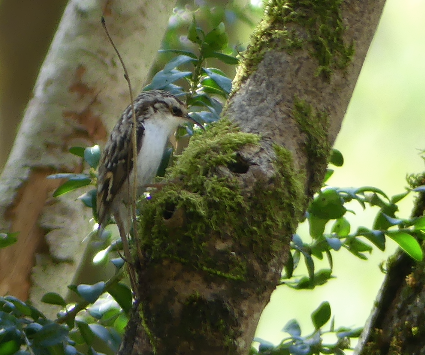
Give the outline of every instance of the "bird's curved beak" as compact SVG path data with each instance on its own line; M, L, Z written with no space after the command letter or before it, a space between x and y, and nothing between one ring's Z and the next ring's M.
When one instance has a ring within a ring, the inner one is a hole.
M198 121L194 118L192 117L188 114L186 117L188 121L193 123L195 124L203 130L205 130L204 126Z

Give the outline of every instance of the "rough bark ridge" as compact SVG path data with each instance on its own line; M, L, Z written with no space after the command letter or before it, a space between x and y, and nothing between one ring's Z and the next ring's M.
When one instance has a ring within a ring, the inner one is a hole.
M404 252L399 251L390 259L386 276L380 291L375 302L375 306L365 327L359 342L354 353L360 355L425 354L424 326L425 322L425 299L424 295L425 281L425 261L416 263ZM412 216L421 218L425 213L425 194L421 192L416 201ZM412 181L412 188L425 184L425 172Z
M129 102L128 86L123 77L123 71L101 25L100 18L104 15L110 32L126 63L136 93L140 90L160 44L161 35L165 30L175 1L165 0L155 1L71 0L64 13L62 20L41 70L10 156L0 180L0 224L2 231L20 232L18 242L0 253L0 294L11 294L27 300L30 285L29 274L34 263L36 251L50 252L46 258L42 258L34 278L33 301L37 302L46 289L64 294L78 265L84 246L81 242L88 232L89 212L85 213L75 202L76 196L66 196L58 200L49 200L53 190L59 182L46 180L46 176L55 172L77 172L81 170L79 160L66 152L73 146L88 146L106 141L108 132ZM63 289L58 290L57 285L63 285Z
M278 282L287 254L291 237L313 193L319 189L325 172L329 152L338 132L363 62L379 21L385 1L275 1L268 2L264 19L253 36L252 44L245 54L234 84L234 91L223 114L226 119L215 125L209 130L192 138L189 146L167 177L172 182L155 195L152 200L142 206L141 235L144 256L138 272L141 298L134 309L133 317L122 345L121 354L247 354L260 316Z

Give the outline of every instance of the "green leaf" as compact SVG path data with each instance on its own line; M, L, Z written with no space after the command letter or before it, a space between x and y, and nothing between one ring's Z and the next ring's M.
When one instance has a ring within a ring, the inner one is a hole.
M309 230L311 237L316 239L323 235L327 223L328 223L329 219L324 219L317 217L313 214L309 214L308 218L309 226Z
M77 293L84 299L88 302L93 303L97 300L100 295L104 292L105 286L105 282L102 281L97 283L93 285L81 284L77 286Z
M80 333L84 340L87 345L91 346L94 340L95 335L94 334L87 323L83 321L76 321L76 324L80 332Z
M388 200L389 200L388 196L380 189L375 187L369 186L363 186L365 187L361 187L356 190L356 193L373 192L381 195L387 199Z
M3 298L15 306L15 308L20 314L21 315L30 316L32 312L32 311L29 305L28 305L24 302L13 296L7 296Z
M336 219L340 218L345 214L347 210L343 205L343 200L335 189L329 188L320 192L315 198L310 205L308 211L312 214L319 218L326 219Z
M96 206L97 193L97 189L93 189L80 196L78 199L81 200L86 207L92 208L95 206Z
M218 59L224 63L227 64L231 65L235 65L239 64L239 60L236 57L224 54L219 52L213 52L215 51L211 52L205 53L205 58L209 58L213 57Z
M59 305L65 307L67 303L66 302L62 297L62 296L57 293L53 292L49 292L49 293L44 294L41 300L43 302L48 304Z
M314 326L316 330L320 329L322 326L328 322L331 316L331 308L329 302L325 301L326 302L322 302L320 306L311 314L311 318Z
M43 326L41 330L34 334L33 339L34 344L40 346L44 347L48 347L53 346L57 344L61 344L66 338L68 334L68 330L65 327L55 323L50 323L44 326Z
M169 85L180 79L191 76L193 72L186 71L184 72L174 69L166 72L162 70L157 73L153 78L151 83L143 89L146 91L147 90L163 89Z
M202 30L201 28L197 27L197 24L194 16L191 24L188 30L188 34L187 36L188 40L196 44L197 44L201 45L204 40L205 36L205 34Z
M424 216L415 220L413 226L414 226L414 230L425 230L425 216Z
M97 337L102 340L107 344L111 342L111 335L109 331L104 326L97 324L89 324L89 326L91 330L94 334Z
M385 249L385 235L382 231L376 230L371 230L367 228L363 227L359 227L355 234L356 235L364 236L365 237L369 240L382 251L386 250Z
M131 291L129 287L121 283L117 283L112 286L108 289L108 293L114 298L116 302L120 305L124 312L128 314L130 312L132 305L132 295Z
M118 269L119 269L124 265L125 261L121 258L116 258L111 260L112 264Z
M282 331L287 333L291 335L293 337L299 337L301 334L301 329L299 324L295 319L291 319L293 320L288 321L286 325L283 327Z
M21 345L18 339L11 339L13 340L1 341L0 346L0 355L15 355L20 348L20 344ZM30 353L26 353L28 354L30 355Z
M350 227L351 227L349 222L346 218L342 217L342 218L337 219L333 225L332 228L331 232L337 234L338 236L343 237L348 236L350 232Z
M425 185L421 185L423 186L419 186L413 189L413 191L418 192L425 192Z
M187 63L196 61L197 60L191 57L192 56L184 55L179 55L166 64L163 70L164 72L168 72L175 68L179 66Z
M352 254L358 257L363 260L367 260L367 257L362 253L365 252L369 252L369 254L372 250L372 247L369 245L358 239L358 238L353 237L351 238L347 238L347 239L344 245Z
M74 180L76 179L71 179L67 181L56 189L53 194L53 197L57 197L72 191L81 187L87 186L91 183L91 179L86 177L85 179L80 179Z
M288 259L286 263L285 264L285 268L284 266L285 272L285 278L289 279L290 278L293 276L294 266L294 260L292 254L293 253L289 253Z
M328 181L331 176L332 176L334 172L335 171L331 169L327 169L325 175L323 183L324 181L324 183Z
M162 53L171 53L188 56L194 59L198 59L195 53L191 52L191 51L175 49L167 49L163 50L160 50L157 52Z
M390 200L391 203L395 204L402 200L405 197L410 193L410 191L406 191L406 192L392 196Z
M341 249L342 244L341 240L339 238L329 237L325 237L327 242L331 248L337 251Z
M398 225L402 224L403 222L403 220L396 218L391 217L386 215L386 214L381 212L384 218L389 222L391 226Z
M211 49L213 51L221 50L226 47L228 42L228 38L227 34L225 30L225 26L223 22L220 23L220 24L206 35L204 41L210 47L207 49Z
M410 257L417 261L421 261L423 258L423 253L420 245L416 239L411 235L407 233L400 231L389 231L385 234L396 242Z
M0 249L3 248L4 248L17 242L17 238L16 236L20 233L18 232L15 232L11 233L0 233Z
M84 158L87 163L93 168L96 169L99 163L101 155L101 153L100 149L98 145L96 145L92 147L87 147L84 152Z
M71 147L69 150L70 153L74 155L78 156L82 158L84 158L84 154L85 148L83 147Z
M331 155L329 161L332 164L338 167L342 166L344 162L344 159L342 153L338 150L334 148L335 149L332 149Z
M213 68L202 68L202 69L218 86L228 94L230 93L232 86L232 80L223 75L225 73L223 73L217 69Z
M396 221L395 217L395 213L397 209L397 208L393 209L392 210L390 205L383 207L379 212L378 210L378 212L373 225L373 229L378 230L386 230L392 226L395 225L387 218L394 218L394 221Z

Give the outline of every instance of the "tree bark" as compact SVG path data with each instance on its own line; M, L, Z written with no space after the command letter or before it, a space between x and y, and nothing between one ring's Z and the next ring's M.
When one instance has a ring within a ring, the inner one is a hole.
M247 354L260 316L278 282L286 260L292 235L312 196L321 187L331 146L335 140L361 68L379 21L385 1L276 1L267 2L265 16L253 36L253 41L246 52L234 83L234 90L223 114L225 119L202 134L196 135L168 176L170 183L142 206L140 231L143 257L138 266L140 300L137 301L119 354Z
M31 269L35 262L35 253L43 253L34 272L31 300L37 304L43 292L54 290L64 296L80 261L85 246L83 240L88 233L90 213L75 203L75 193L57 199L51 199L51 193L58 186L59 181L45 179L49 174L60 172L80 172L82 168L80 160L66 152L73 146L89 146L103 143L107 138L108 133L129 101L128 85L123 76L123 70L101 25L101 15L105 17L107 26L126 64L135 93L139 92L158 49L175 1L171 0L149 1L125 1L103 0L89 1L71 0L67 6L57 32L42 67L11 153L0 179L0 226L3 231L19 232L18 243L0 252L0 294L11 294L26 300L31 286L30 277Z
M371 314L361 336L355 351L355 355L364 355L421 354L425 353L425 339L424 335L425 317L425 300L423 291L425 286L424 261L416 263L405 252L399 251L389 260L387 273ZM422 217L425 212L425 194L421 192L416 201L412 217ZM417 181L418 185L425 185L425 172Z

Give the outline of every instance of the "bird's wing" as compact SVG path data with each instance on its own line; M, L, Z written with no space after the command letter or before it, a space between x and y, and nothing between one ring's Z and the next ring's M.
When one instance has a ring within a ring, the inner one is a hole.
M133 148L131 132L132 130L132 123L125 124L122 120L119 124L117 124L111 133L111 137L104 149L99 166L97 194L97 204L98 220L100 225L104 225L107 221L112 213L111 209L114 199L120 191L123 185L130 175L133 168ZM139 124L137 130L137 148L140 150L144 134L144 129L143 124Z

